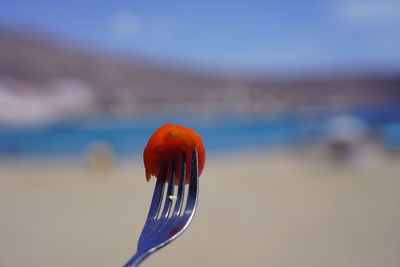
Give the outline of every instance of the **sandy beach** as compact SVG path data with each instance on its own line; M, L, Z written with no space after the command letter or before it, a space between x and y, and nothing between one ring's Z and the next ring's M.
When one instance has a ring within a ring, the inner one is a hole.
M200 197L198 211L189 229L178 239L146 260L141 266L211 266L338 267L396 267L400 266L400 160L390 159L380 152L365 164L344 167L332 166L316 151L278 151L241 154L228 156L209 156L200 183ZM138 159L120 164L107 171L99 172L89 169L83 164L61 163L9 164L1 163L0 171L0 267L85 267L94 266L99 267L122 266L135 251L137 240L147 214L154 183L145 182L142 162Z

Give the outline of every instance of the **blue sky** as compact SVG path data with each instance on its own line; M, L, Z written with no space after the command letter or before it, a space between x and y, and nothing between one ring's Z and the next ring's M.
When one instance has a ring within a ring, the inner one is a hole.
M190 1L177 0L161 1L152 0L144 1L128 1L80 0L58 1L54 0L36 1L2 0L0 11L0 25L30 28L50 33L60 39L106 51L144 56L151 59L212 68L221 68L229 70L282 71L358 70L392 71L400 69L400 1L386 0L377 0L315 1L310 0L288 1L260 1L254 0L220 1L216 0Z

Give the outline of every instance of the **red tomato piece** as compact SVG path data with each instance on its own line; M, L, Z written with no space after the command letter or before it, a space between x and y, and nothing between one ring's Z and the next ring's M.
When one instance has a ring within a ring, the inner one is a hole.
M150 138L144 150L144 162L146 175L146 179L149 180L152 176L159 177L161 169L169 169L173 162L177 163L176 180L179 176L180 165L182 154L185 153L186 159L186 166L190 166L191 154L194 149L197 149L198 157L198 165L199 175L201 174L205 163L205 150L201 139L198 133L189 128L181 126L169 124L165 124L154 132ZM189 182L190 173L188 170L186 173L186 182Z

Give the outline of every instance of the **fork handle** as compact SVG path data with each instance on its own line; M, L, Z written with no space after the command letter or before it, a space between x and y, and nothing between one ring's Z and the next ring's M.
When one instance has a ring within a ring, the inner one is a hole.
M123 266L126 267L135 267L139 266L140 263L149 255L148 253L144 253L139 251L137 251L133 257Z

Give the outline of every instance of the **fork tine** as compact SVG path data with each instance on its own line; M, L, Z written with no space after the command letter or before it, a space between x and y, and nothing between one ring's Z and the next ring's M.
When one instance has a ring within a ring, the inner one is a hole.
M167 217L170 209L170 207L172 204L172 199L169 198L169 196L172 196L174 192L174 184L176 168L176 164L174 160L171 165L169 171L169 175L168 186L167 191L165 197L165 201L163 210L161 216Z
M185 186L185 180L187 168L186 163L186 154L184 153L182 153L180 164L180 172L178 184L178 189L176 201L173 215L175 216L179 214L181 208L183 203L184 190Z
M197 154L197 150L195 149L192 153L190 171L190 179L188 192L187 203L185 209L185 214L192 214L192 211L195 207L197 202L198 186L198 165Z
M157 178L157 180L154 191L149 211L147 219L155 219L160 208L161 208L162 198L163 193L164 189L165 180L165 174L166 176L165 170L162 170Z
M137 251L124 267L136 267L148 256L155 251L166 245L183 233L193 218L197 203L198 195L198 170L197 151L195 150L191 154L190 169L190 179L186 204L183 208L184 190L188 168L184 154L181 159L180 172L177 198L180 198L178 208L176 207L178 203L175 204L174 212L174 216L168 217L171 207L171 199L168 197L173 193L175 185L175 175L177 166L175 162L170 166L165 166L159 176L155 188L149 214L139 238ZM166 176L169 175L168 188L165 190ZM166 197L164 207L162 208L162 199ZM157 218L162 209L162 217ZM183 213L178 216L181 210ZM168 167L170 168L168 173Z

